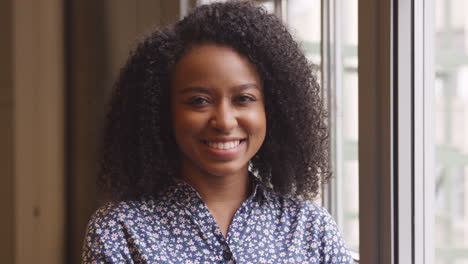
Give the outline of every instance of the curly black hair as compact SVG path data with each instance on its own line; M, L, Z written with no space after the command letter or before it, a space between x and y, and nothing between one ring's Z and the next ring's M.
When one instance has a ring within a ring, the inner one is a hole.
M144 38L131 53L116 82L104 132L102 167L98 182L101 188L109 193L114 200L137 199L154 195L179 174L179 151L174 139L171 123L170 100L170 88L171 74L178 60L194 45L208 43L230 46L251 61L255 66L263 82L267 128L265 142L251 161L250 168L263 184L286 196L310 199L316 197L320 187L331 175L329 168L329 141L327 124L318 82L310 64L284 24L277 17L251 2L245 1L233 1L225 3L216 3L195 8L182 20L175 24L155 30Z

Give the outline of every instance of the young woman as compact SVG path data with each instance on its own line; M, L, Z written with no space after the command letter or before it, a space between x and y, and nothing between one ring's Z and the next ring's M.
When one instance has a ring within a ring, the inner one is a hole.
M110 106L104 144L103 169L99 184L112 195L114 201L96 211L89 223L84 246L83 263L351 263L351 259L334 221L324 209L309 200L316 196L320 187L330 176L328 165L328 134L317 81L305 56L279 19L251 3L242 1L199 6L179 23L151 33L138 45L120 74Z

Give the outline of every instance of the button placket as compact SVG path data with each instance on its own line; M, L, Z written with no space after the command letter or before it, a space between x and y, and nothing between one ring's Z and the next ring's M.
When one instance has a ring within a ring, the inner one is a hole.
M224 260L225 260L227 261L232 259L232 253L230 251L226 250L225 250L223 254L223 256Z

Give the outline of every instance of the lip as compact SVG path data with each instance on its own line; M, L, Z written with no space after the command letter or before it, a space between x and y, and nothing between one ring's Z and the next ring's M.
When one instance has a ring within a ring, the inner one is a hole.
M216 159L223 160L229 160L234 158L244 149L246 144L246 140L241 138L225 138L221 139L211 139L208 141L223 142L227 142L231 141L240 140L240 143L235 148L227 149L217 149L209 147L205 142L206 142L206 140L202 140L201 144L203 145L203 148L208 154Z
M201 141L204 143L208 142L206 141L215 142L221 142L223 143L233 141L238 141L236 140L242 141L246 139L247 138L235 137L224 137L222 138L212 138L202 139Z

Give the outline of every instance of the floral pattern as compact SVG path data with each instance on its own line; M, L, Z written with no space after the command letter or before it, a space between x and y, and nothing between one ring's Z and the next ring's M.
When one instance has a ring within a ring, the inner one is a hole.
M179 181L169 187L158 198L111 203L97 210L89 222L85 238L82 263L184 263L188 264L203 263L243 263L247 264L268 263L296 263L343 264L353 263L334 221L326 210L312 202L289 198L280 195L256 181L253 192L237 211L229 228L227 238L224 237L205 203L195 189L183 181Z

